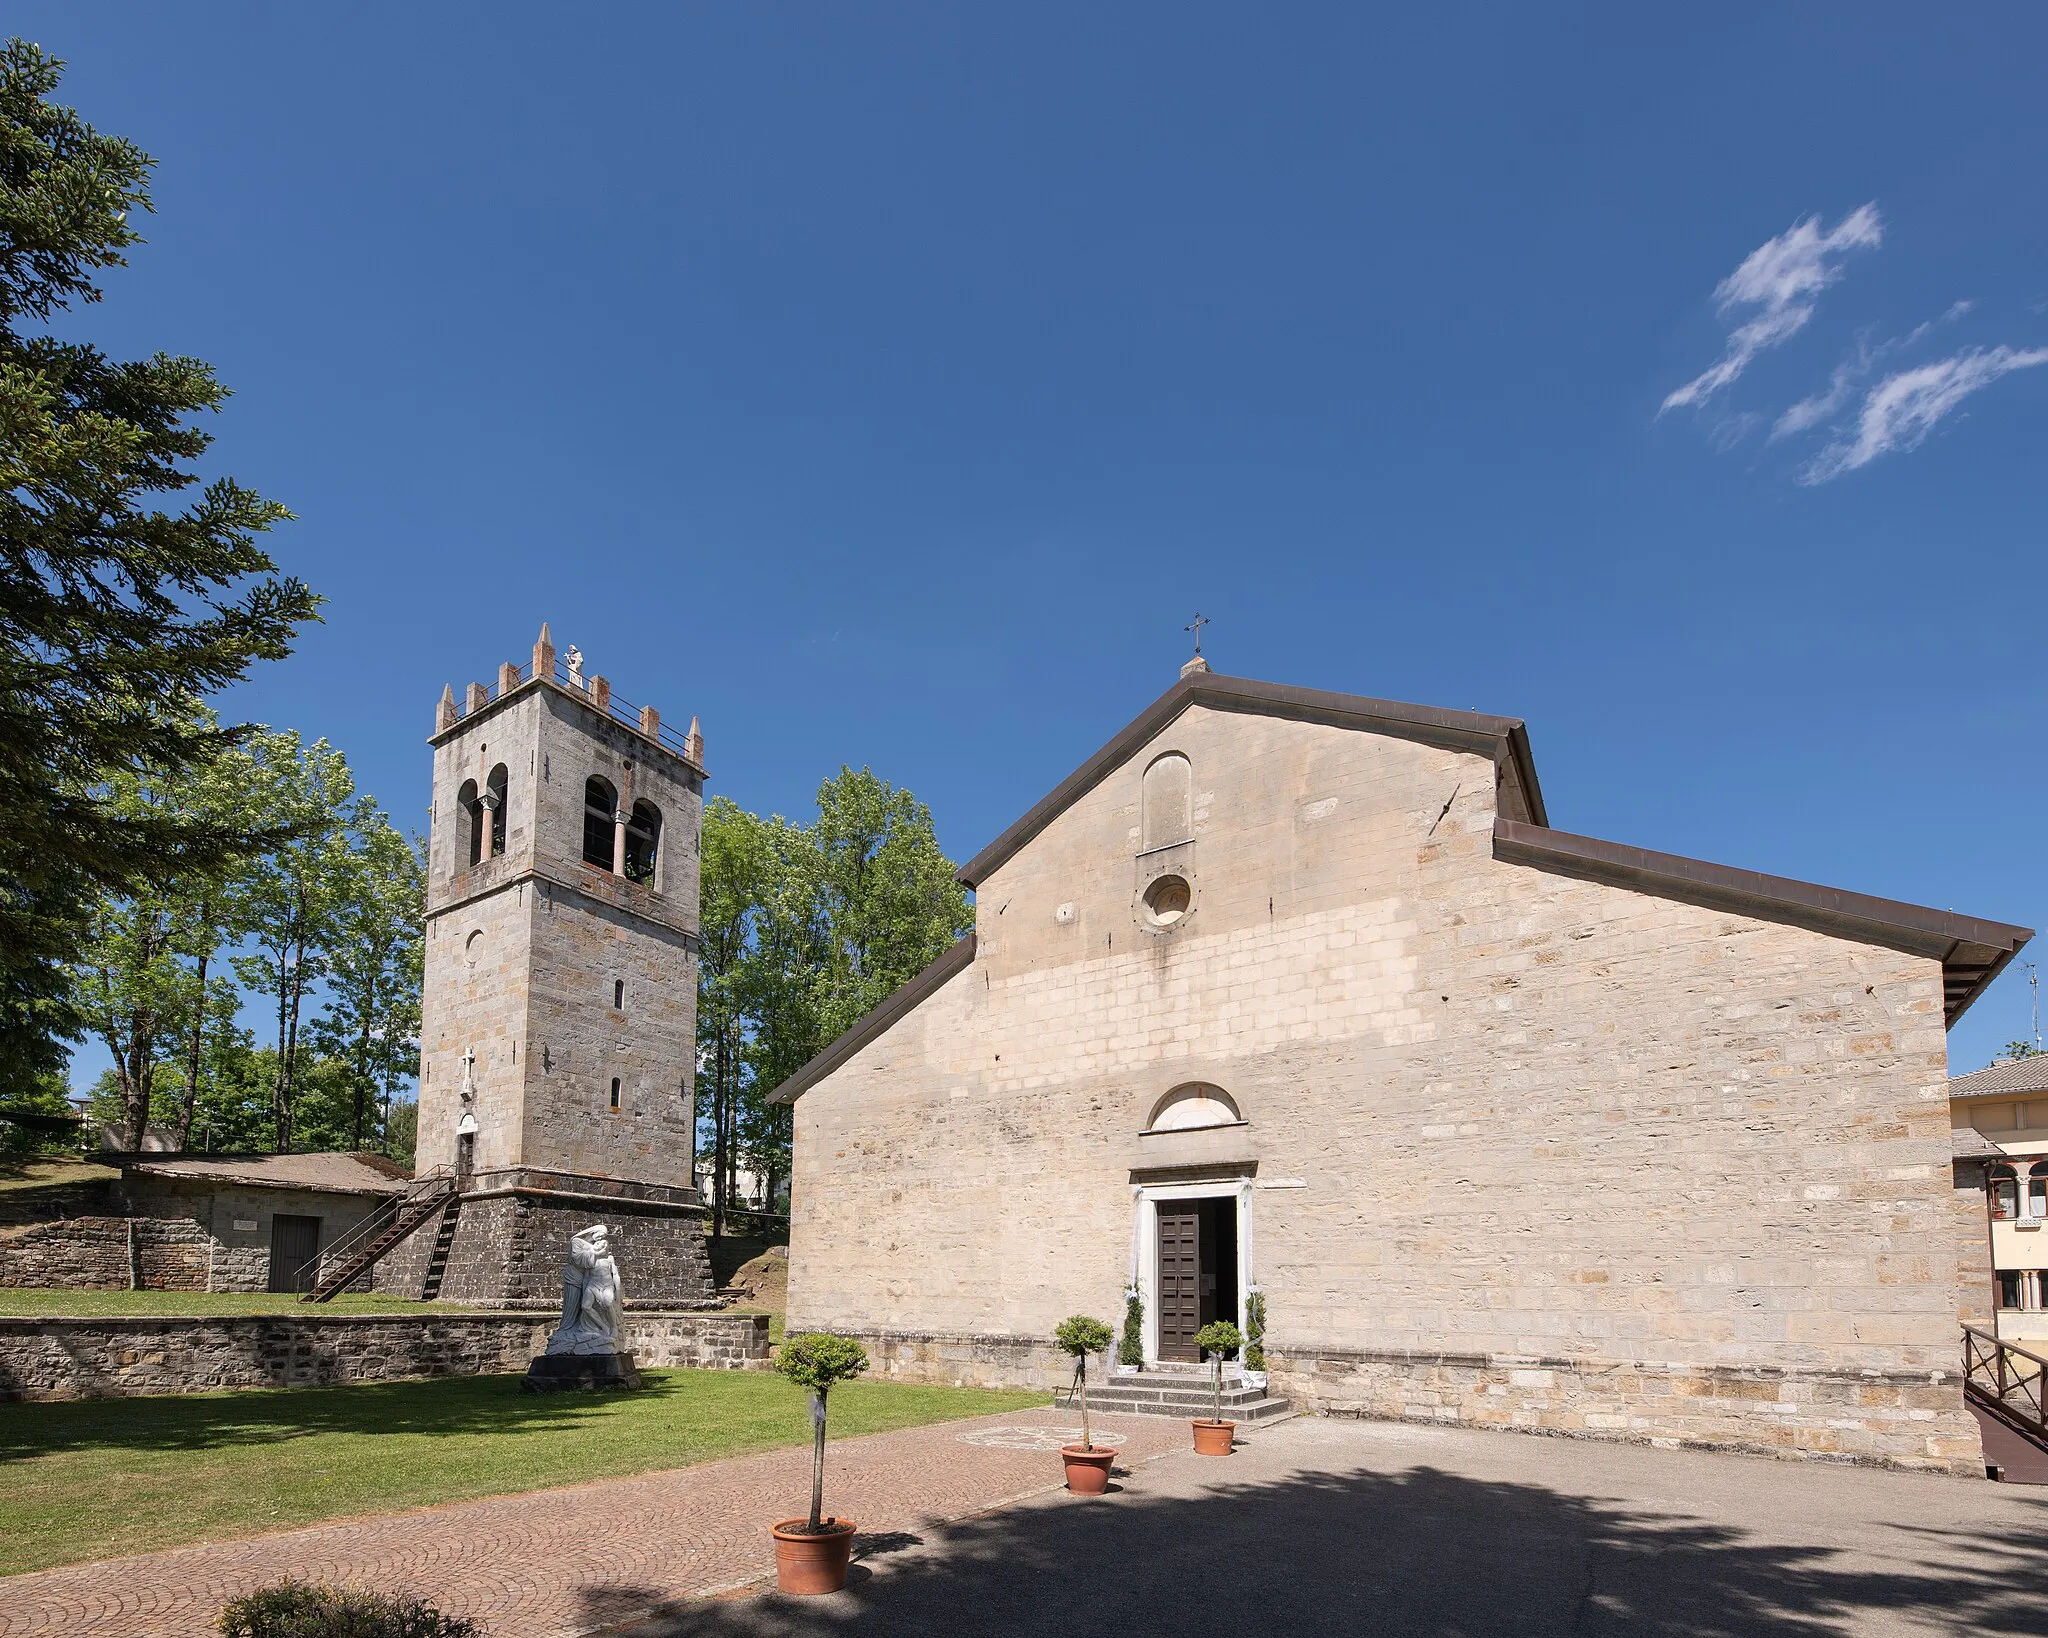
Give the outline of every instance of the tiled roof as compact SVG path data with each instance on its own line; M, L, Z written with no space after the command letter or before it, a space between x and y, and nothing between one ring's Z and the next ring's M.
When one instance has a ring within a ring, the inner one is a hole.
M1948 1086L1951 1097L1965 1097L1985 1095L2048 1092L2048 1052L2029 1057L1998 1062L1980 1070L1950 1079Z
M2000 1157L2006 1152L2003 1148L1971 1127L1952 1128L1952 1156L1957 1160Z
M404 1169L382 1156L342 1152L319 1152L298 1154L221 1156L191 1155L149 1156L127 1162L125 1170L138 1176L232 1185L304 1189L332 1192L394 1194L402 1192L408 1179Z

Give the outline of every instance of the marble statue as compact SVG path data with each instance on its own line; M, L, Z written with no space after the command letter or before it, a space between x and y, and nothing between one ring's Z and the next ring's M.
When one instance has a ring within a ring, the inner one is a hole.
M546 1344L546 1355L609 1355L619 1353L622 1298L617 1266L610 1252L608 1226L599 1223L571 1236L563 1273L563 1300L560 1324Z
M571 644L566 651L566 660L569 688L581 690L585 685L583 673L584 657L579 648Z

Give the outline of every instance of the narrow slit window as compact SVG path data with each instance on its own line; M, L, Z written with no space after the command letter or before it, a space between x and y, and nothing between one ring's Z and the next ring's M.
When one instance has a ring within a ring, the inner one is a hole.
M615 981L614 987L613 1010L623 1010L623 981Z
M620 1106L621 1082L619 1078L613 1077L610 1083L610 1107L617 1110Z

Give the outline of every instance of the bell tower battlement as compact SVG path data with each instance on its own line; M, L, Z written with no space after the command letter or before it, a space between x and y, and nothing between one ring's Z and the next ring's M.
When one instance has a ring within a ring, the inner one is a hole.
M434 730L417 1170L448 1166L470 1191L541 1190L695 1205L692 1181L700 824L705 773L700 730L677 736L651 707L629 708L571 647L559 656L544 625L529 665L504 664L494 685L471 683L459 705L451 687L441 698Z

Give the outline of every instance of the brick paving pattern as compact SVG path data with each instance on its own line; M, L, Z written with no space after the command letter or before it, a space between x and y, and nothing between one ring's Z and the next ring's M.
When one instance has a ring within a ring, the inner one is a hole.
M809 1497L810 1451L801 1447L691 1467L72 1566L0 1580L0 1635L92 1634L92 1638L202 1638L225 1600L290 1576L426 1595L446 1611L483 1619L492 1638L554 1638L634 1618L666 1601L734 1588L773 1571L768 1525L805 1509ZM1059 1460L1040 1435L999 1435L994 1429L1073 1427L1071 1411L1042 1408L834 1442L828 1452L827 1507L859 1521L865 1540L881 1545L1061 1484ZM1186 1424L1158 1417L1097 1417L1097 1427L1121 1437L1121 1463L1141 1462L1187 1444Z

